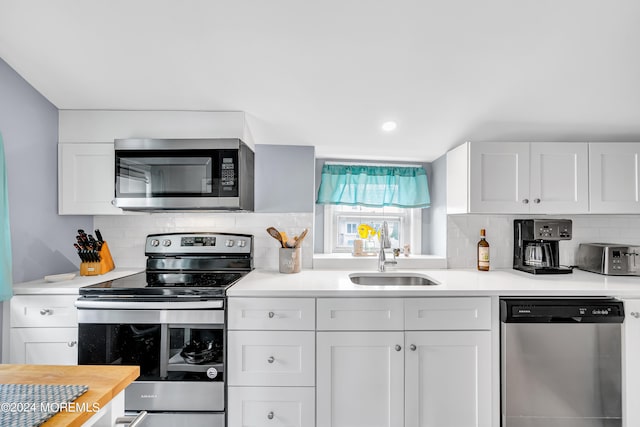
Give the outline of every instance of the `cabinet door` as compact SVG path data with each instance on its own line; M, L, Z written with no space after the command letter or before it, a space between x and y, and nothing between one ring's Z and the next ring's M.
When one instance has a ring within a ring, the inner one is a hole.
M589 143L589 179L590 213L640 213L640 166L639 162L640 150L640 143Z
M115 195L115 160L114 145L107 143L98 143L76 144L58 144L58 168L59 214L99 215L104 214L122 214L122 210L113 206L111 202Z
M403 426L404 398L404 365L403 332L317 332L317 427L394 427Z
M556 143L550 142L548 143L530 143L530 150L530 194L530 213L587 213L589 208L588 172L588 143Z
M471 213L529 213L529 143L490 143L470 143L469 160L470 171L469 180L469 209Z
M406 427L491 427L491 331L429 331L427 332L406 332L405 387L405 415Z
M77 344L78 328L11 328L10 333L10 363L21 364L41 364L64 365L77 365Z
M640 426L640 406L636 403L640 401L640 391L637 386L640 382L640 300L627 300L624 302L627 315L623 325L623 372L622 379L623 383L622 398L623 424L624 427Z

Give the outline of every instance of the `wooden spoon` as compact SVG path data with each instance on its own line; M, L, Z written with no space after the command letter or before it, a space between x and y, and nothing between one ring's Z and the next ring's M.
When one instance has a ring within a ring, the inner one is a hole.
M297 248L301 246L303 240L306 236L309 230L308 228L307 228L298 236L295 243L294 248Z
M285 243L282 239L281 233L276 229L274 227L270 227L265 230L273 237L273 238L280 242L282 248L283 247L284 248L285 247Z

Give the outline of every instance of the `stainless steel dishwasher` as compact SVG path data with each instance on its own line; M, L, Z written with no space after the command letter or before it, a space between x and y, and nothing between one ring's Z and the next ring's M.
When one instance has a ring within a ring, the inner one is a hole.
M621 390L621 338L624 315L623 302L613 299L504 299L500 300L501 328L501 427L622 427Z

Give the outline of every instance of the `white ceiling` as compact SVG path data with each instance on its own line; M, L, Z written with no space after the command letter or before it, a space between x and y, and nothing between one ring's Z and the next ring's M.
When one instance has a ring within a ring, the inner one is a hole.
M131 109L247 111L255 143L315 145L317 156L377 159L431 161L465 140L533 141L538 140L640 140L640 1L634 0L237 0L0 0L0 56L59 109ZM399 128L390 135L379 130L385 120L396 120Z

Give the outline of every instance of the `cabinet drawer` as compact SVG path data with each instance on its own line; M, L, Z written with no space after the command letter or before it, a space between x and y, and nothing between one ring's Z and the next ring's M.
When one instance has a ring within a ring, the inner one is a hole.
M229 396L228 400L229 406L228 417L229 421L228 425L235 427L253 427L257 426L282 427L313 427L315 423L315 387L228 387Z
M405 303L405 330L491 330L491 298L455 298L406 298Z
M301 332L263 331L228 331L228 357L229 385L254 386L313 386L315 374L315 333L310 331Z
M310 298L229 298L228 305L228 329L261 330L315 330L315 299Z
M19 295L13 297L10 301L10 323L11 327L77 327L77 310L74 305L75 301L79 298L77 295Z
M319 298L317 302L317 320L318 330L404 330L403 307L403 300L399 298Z

